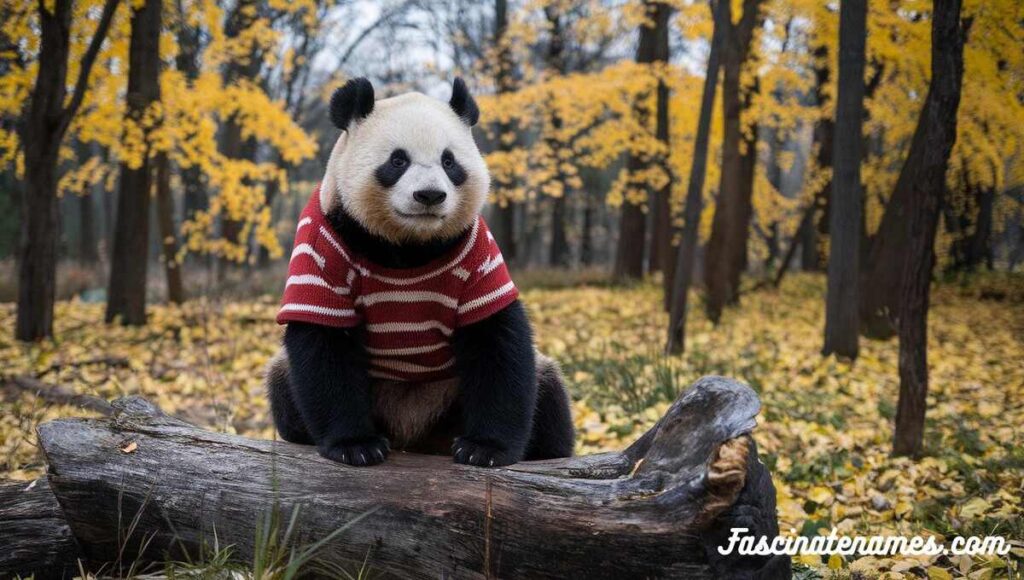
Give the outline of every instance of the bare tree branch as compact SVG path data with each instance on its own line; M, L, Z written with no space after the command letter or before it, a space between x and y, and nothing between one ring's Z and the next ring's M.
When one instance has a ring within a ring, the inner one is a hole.
M68 105L63 111L60 122L62 130L68 126L83 101L91 70L94 65L102 44L105 39L120 0L106 0L101 16L88 48L81 61L79 73L71 100ZM43 2L40 0L41 11Z

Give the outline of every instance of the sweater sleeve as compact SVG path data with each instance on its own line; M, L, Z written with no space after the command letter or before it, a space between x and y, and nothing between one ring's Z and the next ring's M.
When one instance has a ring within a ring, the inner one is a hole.
M354 327L361 323L361 317L355 306L353 288L357 275L357 271L342 247L334 237L317 207L307 207L300 219L290 260L288 275L279 312L276 319L279 324L298 321L339 328Z
M500 311L518 299L518 291L512 280L502 255L493 237L481 218L477 239L473 249L467 257L466 268L469 274L459 300L457 319L457 327L469 325L484 319Z

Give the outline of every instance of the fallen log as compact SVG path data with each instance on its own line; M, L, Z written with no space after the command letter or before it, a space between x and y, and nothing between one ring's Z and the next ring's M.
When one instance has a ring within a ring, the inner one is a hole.
M166 415L140 397L115 400L110 418L56 420L39 427L39 441L48 461L50 485L89 564L199 558L205 545L232 545L232 558L251 563L260 522L275 512L286 522L298 507L294 536L310 543L329 536L347 523L364 516L325 544L316 556L322 563L345 566L368 557L372 568L408 578L470 578L789 577L790 559L724 556L715 551L733 526L748 527L753 535L777 536L774 487L749 435L761 403L748 387L721 377L704 377L683 393L655 426L625 451L483 469L453 464L448 457L395 453L382 465L369 468L349 467L320 458L312 447L208 432Z
M5 390L12 391L16 393L29 392L48 403L62 405L70 405L108 416L112 411L111 404L104 399L90 395L76 393L66 388L45 382L29 376L16 376L4 381Z
M41 478L31 482L19 481L0 481L0 577L7 578L19 575L26 577L33 574L38 578L70 578L76 570L79 551L67 522L46 478Z

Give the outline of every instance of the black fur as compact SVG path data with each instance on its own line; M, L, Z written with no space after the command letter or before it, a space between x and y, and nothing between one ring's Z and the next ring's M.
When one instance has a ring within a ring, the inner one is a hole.
M457 187L461 185L466 181L468 174L462 165L458 163L454 155L450 150L446 149L442 155L441 164L446 174L452 183Z
M375 171L375 177L380 185L385 188L389 188L395 185L405 173L410 165L410 159L406 151L402 149L395 149L390 155L388 160L381 164Z
M455 77L453 84L453 89L449 104L452 109L468 126L472 127L476 125L479 120L480 111L472 96L471 96L465 83L461 78Z
M554 362L549 360L538 364L537 375L537 401L530 441L524 459L533 460L558 458L573 456L575 433L570 410L570 401L560 373Z
M452 448L455 462L487 467L506 465L525 459L543 459L572 456L574 436L567 393L552 362L536 368L529 324L522 304L518 301L481 322L457 330L453 339L460 385L459 401L423 440L409 450L436 451L441 447L429 443L458 435ZM315 444L324 457L354 465L371 465L384 461L391 447L371 420L371 398L362 333L356 330L341 330L293 321L286 330L285 345L289 360L287 373L273 372L268 376L268 388L275 425L282 438L293 443Z
M374 465L384 460L390 450L387 439L379 435L371 419L372 403L367 358L361 333L357 330L339 329L292 321L286 328L284 343L289 359L286 385L270 385L275 423L282 438L298 443L313 442L321 455L330 459L354 465ZM289 422L301 417L302 425ZM287 407L290 402L295 404L293 408Z
M333 93L330 104L330 116L333 123L338 129L347 130L352 121L358 121L367 117L374 109L374 91L371 82L364 78L357 78L349 81L342 87L338 89Z
M452 339L460 385L460 401L463 411L463 435L456 439L453 449L455 462L483 466L507 465L522 460L530 439L537 399L537 383L532 334L525 310L520 302L516 301L501 311L477 323L456 330Z
M347 246L354 249L372 263L389 268L413 268L422 266L445 255L465 239L469 232L469 228L458 235L448 239L440 239L423 242L405 242L398 245L368 231L338 203L335 208L326 216L334 231L343 238Z

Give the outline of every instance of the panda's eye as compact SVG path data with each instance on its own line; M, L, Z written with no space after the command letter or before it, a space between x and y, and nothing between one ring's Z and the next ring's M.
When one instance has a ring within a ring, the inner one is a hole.
M390 156L390 162L393 167L398 169L405 168L409 163L409 158L407 153L402 149L395 149Z
M446 169L450 169L454 167L455 163L453 156L451 154L447 154L442 156L442 166Z
M407 162L405 158L398 156L393 156L391 159L391 165L397 168L402 168L406 166Z

